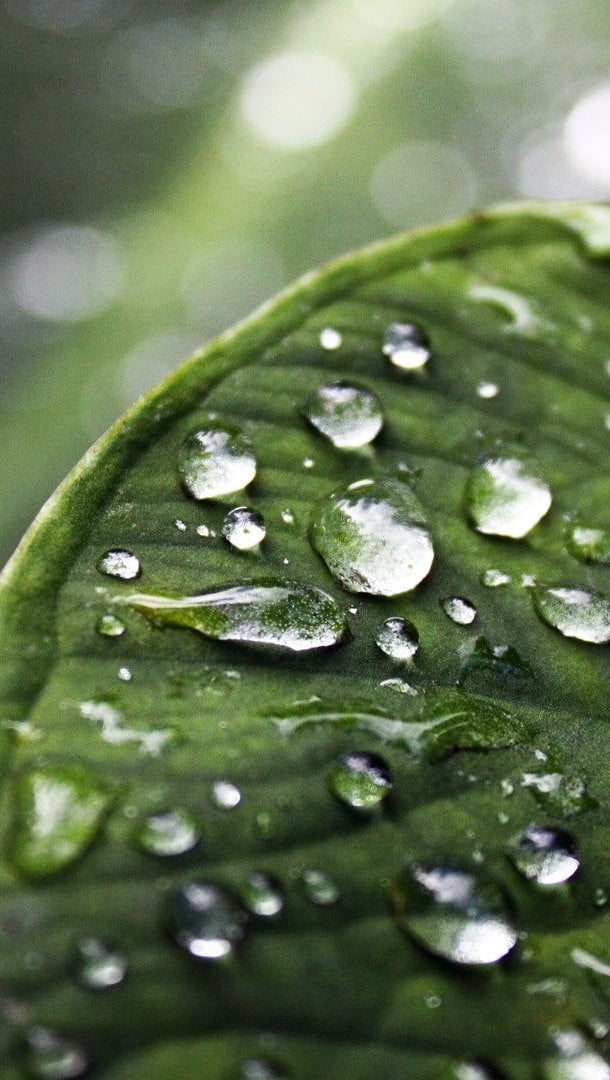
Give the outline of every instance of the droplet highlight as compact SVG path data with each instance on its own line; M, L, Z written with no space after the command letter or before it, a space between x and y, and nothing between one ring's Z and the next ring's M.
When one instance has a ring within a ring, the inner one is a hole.
M98 621L96 627L97 633L104 637L113 638L122 636L126 628L124 623L115 615L111 613L106 613L101 616Z
M263 918L272 918L280 914L285 906L285 899L280 884L273 876L262 871L253 871L240 891L244 903L251 913Z
M27 1048L25 1058L27 1074L35 1080L74 1080L86 1074L90 1064L88 1056L80 1045L50 1029L41 1027L36 1027L29 1030L26 1037Z
M586 563L590 562L605 565L610 565L610 530L579 524L572 524L566 534L566 547L571 554L582 562Z
M263 516L257 511L245 506L240 506L229 511L224 518L222 528L222 534L231 546L241 551L257 548L266 537L266 526Z
M228 891L210 882L197 880L188 882L170 893L167 903L166 919L168 928L177 943L193 957L206 960L219 960L231 954L243 939L245 935L249 917L247 912L237 897Z
M138 557L130 551L123 549L110 549L100 559L97 565L99 572L108 576L127 581L133 580L139 576L141 572L141 566Z
M389 325L385 332L382 350L383 354L388 357L393 366L402 370L411 371L423 369L428 362L431 356L429 340L426 334L411 323L403 323L397 322Z
M535 610L542 620L568 638L573 638L589 644L605 644L610 642L610 599L600 592L584 586L575 585L571 586L538 587L533 589L532 594Z
M574 839L568 832L550 827L537 825L530 825L514 838L509 849L509 857L518 871L529 880L541 886L550 886L564 883L573 877L579 869L580 861Z
M471 601L465 598L457 596L452 596L441 599L440 603L443 610L450 620L458 625L464 626L471 625L475 620L477 613L476 608Z
M392 781L390 771L385 761L379 755L363 751L353 751L344 755L330 773L328 780L329 791L342 803L359 812L370 812L376 810L387 797L392 789Z
M191 851L200 840L200 833L197 823L191 813L183 809L172 809L151 814L139 822L134 833L134 841L141 850L159 857L175 857Z
M419 633L413 623L406 619L398 616L390 617L378 626L375 635L375 643L379 649L394 660L409 661L415 657L419 648Z
M178 472L184 488L197 501L213 499L244 489L251 483L256 474L256 459L250 442L241 432L227 426L198 429L187 435L182 444L178 459Z
M539 470L533 463L519 458L500 455L489 457L473 469L467 482L466 497L468 513L477 530L484 534L519 539L528 534L548 512L552 502L552 496L549 486Z
M87 989L96 990L106 990L120 985L126 977L128 966L128 962L126 956L114 948L102 938L93 936L80 939L76 947L76 953L73 965L74 975L77 981Z

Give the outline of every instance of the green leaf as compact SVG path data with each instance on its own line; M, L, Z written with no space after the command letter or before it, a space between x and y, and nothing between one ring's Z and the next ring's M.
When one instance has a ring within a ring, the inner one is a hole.
M4 572L0 611L2 820L0 871L0 1051L10 1077L69 1077L91 1070L103 1078L368 1077L607 1077L605 1035L610 1024L610 864L607 853L608 569L602 541L609 527L610 212L602 207L523 204L391 240L326 266L209 346L141 401L95 446L44 508ZM570 880L548 883L562 858L570 858ZM584 522L586 551L573 549ZM247 506L261 517L226 513Z

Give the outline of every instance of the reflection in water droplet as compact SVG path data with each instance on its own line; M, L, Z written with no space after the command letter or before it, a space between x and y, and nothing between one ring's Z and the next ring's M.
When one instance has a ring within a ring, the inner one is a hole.
M329 439L334 446L341 449L354 449L370 443L379 433L383 425L383 413L380 401L373 392L364 387L338 380L315 389L307 398L301 408L301 412L314 428Z
M591 1048L581 1033L575 1029L566 1029L553 1032L553 1049L544 1060L542 1075L545 1080L610 1080L610 1067L597 1051Z
M108 989L120 985L126 976L128 965L126 957L99 937L84 937L77 943L74 964L74 974L79 983L89 989L98 990Z
M378 626L375 635L375 642L381 651L393 659L400 660L411 660L417 653L419 646L419 634L413 623L401 617L390 617Z
M473 469L467 482L466 497L468 512L477 530L481 533L521 539L543 518L550 508L552 500L550 488L535 465L517 458L500 455L488 458Z
M445 613L454 623L464 626L469 625L475 620L477 613L475 606L467 599L456 596L441 599L440 603L442 608Z
M320 331L319 340L320 345L324 350L333 351L339 349L342 344L342 335L335 329L328 327Z
M566 637L592 644L605 644L610 642L610 599L602 593L584 586L573 586L539 587L532 592L535 610L542 619Z
M232 546L239 550L248 550L259 546L266 536L266 526L263 516L256 510L246 507L237 507L228 512L224 518L222 528L223 535Z
M494 588L510 584L512 579L511 579L510 575L498 569L493 568L489 568L482 573L481 578L481 582L485 587Z
M577 524L572 524L566 534L566 545L570 553L583 562L592 562L610 566L610 530Z
M273 876L261 871L253 871L240 891L243 901L248 909L252 914L267 918L276 916L284 910L285 900L279 883Z
M178 459L178 471L186 491L197 500L215 499L247 487L256 476L256 461L252 447L248 439L235 429L224 426L194 430L183 440Z
M194 880L172 890L168 898L167 909L167 924L170 932L179 945L195 958L215 960L229 955L242 940L245 934L248 920L248 914L238 899L226 890L206 881Z
M337 766L331 771L328 781L330 791L343 803L358 811L371 811L377 808L388 795L393 787L389 769L385 761L378 755L362 751L353 751L344 755Z
M27 1043L26 1060L27 1074L36 1080L74 1080L85 1075L89 1068L89 1061L87 1055L79 1045L49 1029L41 1027L34 1027L27 1034Z
M97 565L98 570L103 574L123 580L133 580L139 576L141 572L141 567L139 559L132 552L122 549L111 549L102 556Z
M382 351L394 366L402 370L421 370L427 363L431 356L429 341L426 335L412 323L397 323L390 324L385 333Z
M97 632L102 636L111 638L122 636L126 629L125 625L118 617L111 613L106 613L101 616L98 621L96 627Z
M211 795L213 802L218 808L228 810L233 809L239 805L242 797L240 789L234 784L228 781L217 780L213 783Z
M340 900L340 893L336 884L328 874L318 869L309 869L302 872L301 878L306 897L316 906L326 907L335 905Z
M188 811L181 809L175 809L151 814L139 823L134 833L134 841L140 848L148 853L161 857L181 855L193 849L200 839L200 834L196 821Z
M483 380L477 384L477 393L480 398L487 400L492 399L498 395L499 391L499 387L494 382Z
M562 883L572 878L579 868L580 862L574 840L568 832L554 828L535 825L530 825L519 834L511 843L509 854L514 865L525 877L539 885L548 886Z
M511 951L517 940L517 933L511 923L503 893L493 881L476 877L472 874L446 866L423 867L415 865L402 873L390 886L390 897L398 925L421 945L434 954L459 964L478 965L495 963Z
M411 591L429 574L434 557L434 551L423 508L409 487L399 481L379 480L357 490L349 489L342 493L332 495L321 503L314 512L311 525L311 540L334 576L342 586L350 591L390 597Z

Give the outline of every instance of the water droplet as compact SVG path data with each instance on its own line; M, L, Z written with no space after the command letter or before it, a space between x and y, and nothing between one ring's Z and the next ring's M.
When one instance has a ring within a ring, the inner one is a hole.
M285 524L294 525L295 519L293 511L290 508L286 508L281 511L281 519Z
M494 963L509 953L516 943L518 936L510 921L504 896L499 886L490 880L476 877L472 874L446 866L423 867L417 864L403 872L390 888L390 898L398 925L421 945L434 954L459 964L478 965Z
M546 826L530 825L513 840L510 846L510 858L517 869L528 879L539 885L548 886L562 883L572 878L579 868L580 862L574 840L567 832Z
M330 774L328 782L330 791L343 803L358 811L371 811L377 808L388 795L393 787L389 769L385 761L378 755L362 751L353 751L344 755Z
M489 457L472 470L466 488L467 508L476 528L481 533L512 538L522 538L540 521L549 510L552 500L550 488L536 466L519 458L500 455Z
M242 506L233 509L226 514L223 521L222 530L223 535L233 547L239 550L248 550L259 546L266 536L266 525L263 517L257 510Z
M498 385L490 381L482 380L477 384L477 393L480 398L487 400L492 399L498 395L499 391Z
M383 425L383 411L378 397L371 391L364 387L338 380L318 388L309 395L301 407L301 412L314 428L329 439L335 447L342 449L352 449L361 447L371 442L379 433Z
M608 902L608 894L606 890L600 887L599 887L594 890L593 901L596 906L601 907L605 906Z
M240 1080L289 1080L289 1075L282 1066L269 1060L257 1059L247 1059L241 1063L240 1067L239 1076Z
M332 351L339 349L341 347L343 339L341 334L334 328L327 327L320 332L319 339L320 346L325 350Z
M112 638L122 636L126 629L125 625L118 617L111 613L106 613L101 616L98 621L96 627L97 632L102 636Z
M285 900L279 883L273 876L261 871L254 871L248 878L246 883L241 890L242 899L248 909L252 914L268 918L276 916L284 910Z
M187 530L187 526L184 520L177 518L174 523L177 530L183 532Z
M215 806L221 809L228 810L233 809L239 805L242 797L240 789L234 784L228 781L217 780L213 783L212 790L212 800Z
M482 573L481 578L481 582L485 587L494 588L504 586L510 584L512 579L511 579L510 575L498 569L493 568L489 568Z
M249 916L236 896L211 882L195 880L173 890L168 897L167 912L167 924L172 935L179 945L192 956L200 959L215 960L229 955L244 938Z
M379 686L385 688L391 689L395 692L408 695L409 696L417 696L418 692L417 690L404 680L397 678L390 678L380 681Z
M82 855L95 837L110 801L110 794L91 774L80 768L58 765L35 768L21 775L16 788L17 825L12 849L13 861L21 872L31 878L45 877L64 869Z
M520 782L521 786L530 789L536 800L549 815L568 817L596 807L597 803L588 793L584 782L579 776L567 775L559 772L537 773L526 772L522 774Z
M350 490L332 495L319 505L314 514L311 526L311 540L335 578L349 591L391 597L413 590L430 572L434 556L433 544L422 506L411 490L399 481L379 480L369 484L361 490Z
M34 1027L27 1034L26 1066L28 1074L35 1080L74 1080L85 1075L89 1068L90 1061L83 1049L76 1043L47 1028Z
M563 636L592 644L605 644L610 642L610 599L600 592L583 586L575 586L537 587L532 595L535 609L539 616L548 624L559 631Z
M479 635L474 642L468 642L464 649L460 649L460 654L462 658L459 680L461 686L470 674L480 671L487 671L499 675L513 677L525 677L530 678L534 676L534 672L530 665L525 661L514 647L506 644L490 644L485 637Z
M134 834L134 840L139 847L146 852L160 857L181 855L193 849L200 840L200 832L194 817L185 809L174 809L151 814L139 823Z
M388 357L393 365L402 370L421 370L429 360L431 355L429 341L426 335L412 323L391 323L385 332L382 350L383 354Z
M92 936L83 938L77 943L74 964L74 974L79 983L89 989L96 990L108 989L120 985L126 976L128 965L126 957L111 946L101 938Z
M381 651L393 659L398 660L412 660L419 648L419 634L413 623L401 617L390 617L377 627L374 641Z
M577 524L572 524L566 534L566 545L570 553L581 561L598 563L604 565L610 565L610 530Z
M301 878L306 897L316 906L327 907L335 905L340 900L340 893L335 881L325 872L318 869L307 869L301 874Z
M217 427L193 430L183 441L178 458L178 471L186 491L197 500L215 499L247 487L256 476L256 462L253 449L248 439L234 428Z
M318 588L289 581L260 581L246 584L231 585L217 591L185 597L162 595L134 594L124 598L124 602L134 607L156 624L171 624L195 630L207 637L222 641L230 641L257 646L267 646L297 652L334 646L346 636L347 628L345 614L333 598Z
M141 566L138 557L129 551L122 549L110 549L100 559L97 565L99 572L106 575L123 580L133 580L139 576L141 572Z
M304 468L308 469L312 469L315 464L315 460L309 457L304 457L302 463Z
M608 962L601 960L585 950L576 947L570 950L570 954L571 958L576 965L586 970L592 971L607 978L610 977L610 965Z
M581 1033L575 1029L566 1029L553 1032L553 1049L544 1060L542 1076L546 1080L610 1080L610 1067L597 1051L591 1048Z
M124 666L118 669L117 675L119 679L124 682L130 682L132 679L132 672L128 667Z
M210 537L211 535L215 535L206 524L201 524L196 527L196 531L197 535L206 538Z
M157 756L178 737L176 729L168 727L159 729L143 730L132 728L126 725L121 711L106 701L102 700L81 701L78 706L81 717L89 721L100 725L102 739L110 745L115 746L121 746L130 743L138 744L141 750L153 756Z
M468 599L456 596L444 598L440 602L441 606L446 615L456 624L464 626L472 624L476 617L477 611L474 605Z

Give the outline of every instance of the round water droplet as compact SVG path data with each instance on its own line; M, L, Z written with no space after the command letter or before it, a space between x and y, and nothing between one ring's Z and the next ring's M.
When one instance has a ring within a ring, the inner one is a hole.
M472 470L466 488L466 497L468 512L477 530L482 533L512 538L522 538L533 529L549 510L552 500L550 488L536 466L519 458L500 455L489 457Z
M34 1027L27 1034L27 1045L26 1060L27 1074L37 1080L71 1080L84 1076L89 1068L89 1060L82 1047L52 1030L41 1027Z
M575 585L571 586L541 587L535 588L532 593L535 610L543 620L566 637L592 644L605 644L610 642L610 599L603 594L587 587Z
M184 439L179 453L178 471L186 491L197 500L215 499L242 489L251 483L256 473L256 462L253 449L248 439L235 429L224 426L194 430Z
M132 672L127 666L123 666L118 670L117 675L120 680L124 682L130 682L132 679Z
M212 789L212 801L218 808L226 810L233 809L239 805L242 797L240 789L234 784L228 781L219 780L214 782Z
M454 868L443 866L426 867L415 865L403 872L390 888L390 896L398 925L421 945L434 954L456 963L468 965L483 965L495 963L510 952L516 943L518 935L511 923L503 893L494 882Z
M591 562L610 566L610 530L577 524L572 524L566 535L566 545L570 553L583 562Z
M489 568L482 573L481 578L481 583L485 586L491 588L495 588L510 584L512 579L511 579L510 575L496 568Z
M118 617L111 613L106 613L101 616L97 623L96 628L97 632L102 636L112 638L122 636L126 629L125 625Z
M125 549L110 549L100 559L97 565L99 572L106 575L123 580L132 580L138 577L141 572L141 567L140 562L136 555Z
M96 990L110 989L121 984L126 976L128 965L126 957L99 937L84 937L77 943L74 965L74 974L79 983L89 989Z
M320 346L327 351L333 351L339 349L342 344L342 336L338 331L333 328L327 327L320 332L319 338Z
M267 918L276 916L284 910L285 900L279 883L273 876L261 871L254 871L248 878L246 883L241 890L242 898L247 908L252 914Z
M371 811L377 808L388 795L392 788L392 782L389 769L385 761L378 755L362 751L355 751L345 754L330 774L328 782L330 791L341 801L353 809L360 811Z
M338 380L318 388L307 397L301 409L302 413L312 426L331 441L334 446L341 449L351 449L363 446L371 442L379 433L383 425L383 411L380 401L373 392L364 387Z
M393 659L407 661L413 659L419 649L419 634L413 623L401 617L389 617L377 629L375 636L375 643L384 653Z
M181 855L193 849L200 840L200 832L194 817L185 809L175 809L151 814L139 823L134 834L134 841L145 852L161 857Z
M282 1066L267 1059L247 1059L241 1063L240 1070L238 1075L241 1080L289 1080L289 1075Z
M548 1056L544 1058L542 1073L544 1080L610 1080L610 1067L600 1054L589 1045L581 1032L575 1029L554 1031L552 1038L553 1047Z
M318 869L308 869L302 873L301 878L306 897L316 906L326 907L335 905L340 900L340 893L336 884L328 874Z
M411 591L429 574L434 557L433 544L422 506L409 487L399 481L379 480L358 488L331 495L315 509L311 527L311 540L332 573L342 586L350 591L390 597Z
M412 323L391 323L386 330L382 350L394 366L402 370L421 370L427 363L431 356L429 341L426 335Z
M498 395L499 391L499 387L494 382L483 380L477 384L477 393L479 397L485 400L492 399Z
M232 546L239 550L248 550L259 546L266 536L266 525L263 517L258 511L244 506L234 508L225 515L222 527L222 534Z
M239 900L226 890L206 881L195 880L187 883L171 892L168 898L167 911L167 925L176 942L195 958L215 960L229 955L242 940L245 934L249 916Z
M440 602L441 606L446 615L456 624L464 626L472 624L476 617L477 611L474 605L468 599L456 596L444 598Z
M545 826L531 825L525 829L512 841L510 849L510 858L517 869L528 879L539 885L548 886L562 883L572 878L579 868L580 862L575 842L571 835L565 831Z

